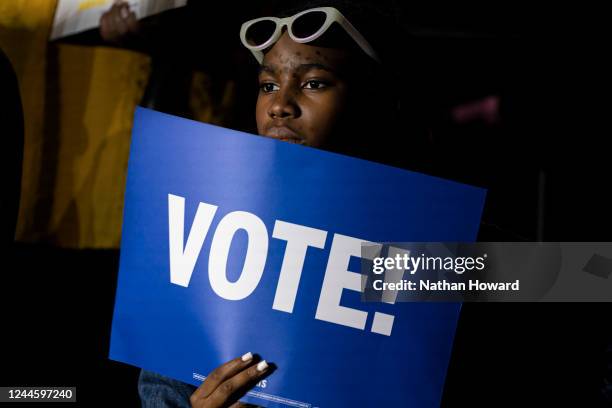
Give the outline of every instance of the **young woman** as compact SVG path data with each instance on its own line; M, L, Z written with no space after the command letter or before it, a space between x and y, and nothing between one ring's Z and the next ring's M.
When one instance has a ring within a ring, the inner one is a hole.
M253 19L243 24L241 31L242 43L249 49L260 64L258 80L259 90L256 106L257 131L260 135L288 142L374 159L379 159L393 148L386 142L394 129L398 104L393 94L394 87L389 73L384 71L383 56L350 19L350 14L373 18L372 11L352 1L343 7L320 7L315 3L286 12L282 17ZM140 374L139 390L144 407L184 406L203 407L217 407L240 406L238 401L253 385L274 371L268 363L249 352L226 363L214 370L198 388L145 371Z

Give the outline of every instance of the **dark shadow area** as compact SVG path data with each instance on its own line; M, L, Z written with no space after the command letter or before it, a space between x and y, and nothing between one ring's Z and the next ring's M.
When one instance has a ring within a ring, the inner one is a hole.
M442 407L540 406L544 407L561 406L602 407L610 406L603 392L609 363L606 354L607 345L612 344L612 331L608 321L612 308L609 304L587 303L512 303L486 304L469 303L463 305L446 382Z
M108 359L111 325L118 265L119 252L115 250L68 250L35 245L18 244L7 250L4 259L1 305L2 320L4 324L1 354L0 384L4 386L76 386L78 406L139 406L137 391L138 369Z

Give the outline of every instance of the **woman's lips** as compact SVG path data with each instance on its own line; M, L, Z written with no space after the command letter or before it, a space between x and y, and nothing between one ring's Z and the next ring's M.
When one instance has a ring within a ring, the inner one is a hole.
M283 141L291 143L300 144L304 144L304 139L294 131L290 128L285 126L272 126L265 132L265 136L277 139Z

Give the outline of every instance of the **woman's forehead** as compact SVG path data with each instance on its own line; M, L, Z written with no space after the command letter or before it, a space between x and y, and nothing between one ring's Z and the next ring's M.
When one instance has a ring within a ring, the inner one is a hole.
M310 44L304 44L298 43L292 40L286 32L265 55L263 65L274 70L295 70L302 66L309 65L317 65L329 67L333 70L338 70L347 61L348 52L344 50Z

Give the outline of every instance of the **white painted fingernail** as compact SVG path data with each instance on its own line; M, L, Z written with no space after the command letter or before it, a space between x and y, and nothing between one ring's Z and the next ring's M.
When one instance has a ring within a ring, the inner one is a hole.
M265 370L268 366L267 362L264 360L263 360L257 364L257 371L261 372Z
M250 352L248 352L241 357L241 358L243 362L249 361L253 358L253 354Z

